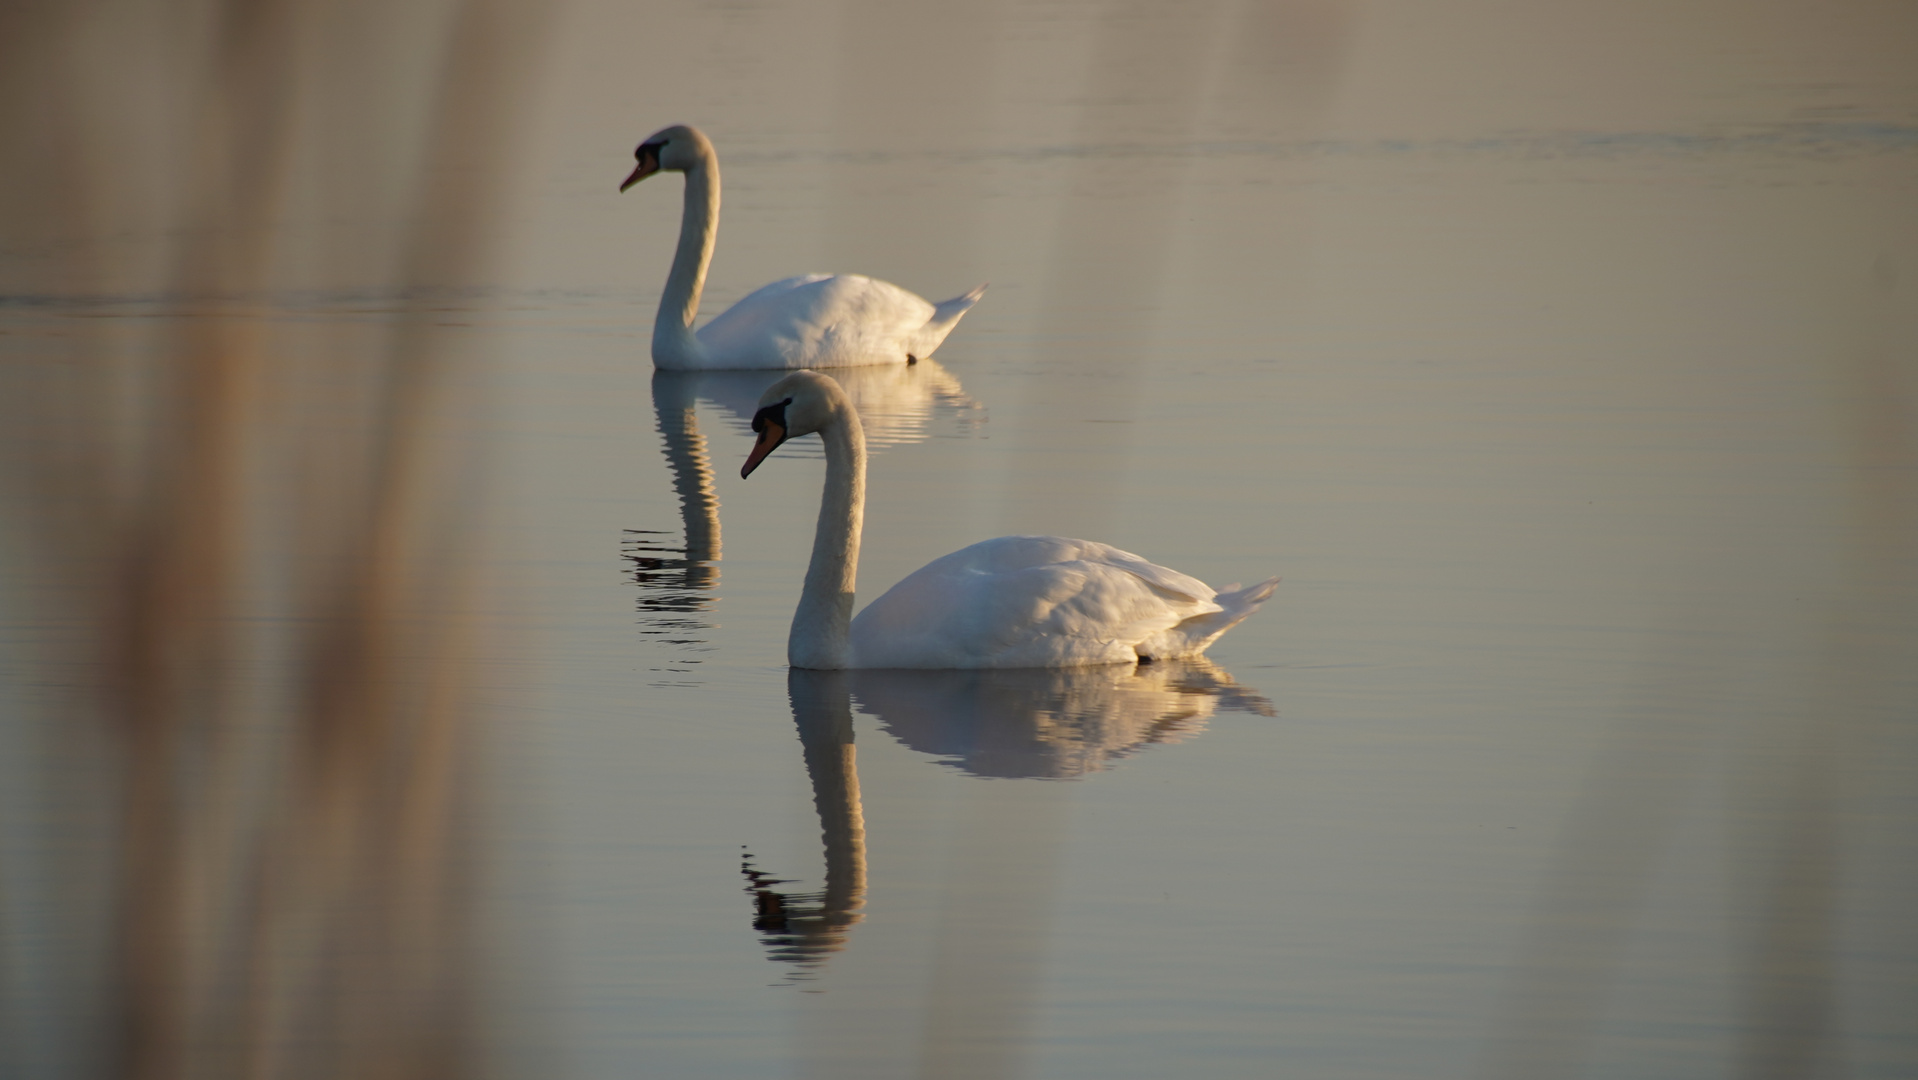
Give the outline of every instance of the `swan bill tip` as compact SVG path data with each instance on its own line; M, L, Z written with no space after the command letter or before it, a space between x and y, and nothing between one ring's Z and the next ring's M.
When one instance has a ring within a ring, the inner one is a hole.
M646 163L642 163L618 188L621 194L654 172L658 171L656 166L649 169Z
M659 150L662 144L648 142L640 145L635 152L636 168L620 186L621 193L661 169Z
M741 469L741 478L746 479L766 457L784 441L786 436L786 427L764 415L768 410L762 409L760 416L755 417L754 426L758 433L758 437Z

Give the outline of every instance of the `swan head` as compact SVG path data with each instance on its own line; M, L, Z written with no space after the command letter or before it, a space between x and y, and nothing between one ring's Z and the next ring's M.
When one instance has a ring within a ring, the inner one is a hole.
M673 125L656 132L641 143L635 151L637 167L619 188L622 192L654 173L662 171L690 171L711 158L712 150L711 143L701 131L688 125Z
M752 421L756 441L741 471L742 478L748 477L759 464L781 444L791 438L818 432L832 424L842 409L849 407L849 400L840 385L828 375L802 369L782 378L763 393Z

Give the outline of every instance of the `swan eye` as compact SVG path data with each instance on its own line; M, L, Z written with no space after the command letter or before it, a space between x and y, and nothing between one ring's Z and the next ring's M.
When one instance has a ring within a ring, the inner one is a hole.
M789 397L775 404L762 407L755 414L751 422L751 430L756 434L762 434L768 419L783 430L788 427L784 415L784 408L791 404L793 399Z

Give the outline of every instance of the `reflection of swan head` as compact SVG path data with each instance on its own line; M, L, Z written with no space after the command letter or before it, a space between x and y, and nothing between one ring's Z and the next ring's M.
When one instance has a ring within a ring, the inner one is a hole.
M1173 743L1203 732L1208 719L1221 709L1275 715L1271 701L1238 684L1216 664L1200 659L1068 669L984 669L953 671L869 670L851 672L852 688L862 711L877 717L888 732L914 750L939 756L966 772L989 777L1076 778L1100 771L1149 745Z
M662 171L688 171L713 157L712 145L705 135L697 129L688 125L673 125L656 132L641 143L635 151L637 167L620 188L622 192L654 173Z

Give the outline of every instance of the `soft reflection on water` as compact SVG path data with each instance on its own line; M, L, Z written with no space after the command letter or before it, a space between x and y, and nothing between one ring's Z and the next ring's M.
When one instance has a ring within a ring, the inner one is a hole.
M873 671L827 672L788 670L788 693L821 827L824 855L824 889L810 893L776 889L793 882L760 869L748 852L741 867L755 904L754 928L760 931L772 961L793 966L792 982L813 980L827 958L845 947L850 928L862 920L867 897L867 851L854 743L853 708L879 718L885 732L915 751L936 756L974 776L1073 779L1099 772L1146 746L1178 742L1203 732L1205 719L1221 708L1273 716L1271 702L1241 687L1211 662L1196 660L1067 670Z
M1080 2L1027 7L579 4L551 24L508 2L435 5L216 4L202 12L31 3L0 15L0 133L26 154L0 192L0 1073L10 1077L291 1075L813 1077L1901 1076L1917 1071L1918 829L1918 80L1911 10L1891 4L1605 5ZM607 182L643 134L680 120L710 133L727 168L711 310L770 280L815 269L871 273L933 296L993 282L934 363L860 371L854 392L875 445L861 579L867 599L938 554L1007 531L1087 535L1215 582L1284 576L1279 595L1196 664L1059 673L788 673L781 658L819 503L819 460L739 482L760 375L654 376L646 341L679 218L672 200L620 201Z
M844 948L849 929L862 920L868 882L864 818L860 797L847 673L790 670L787 677L788 693L820 822L824 856L824 889L814 893L780 892L771 886L787 883L753 869L749 852L744 867L757 906L753 927L761 932L773 962L797 966L793 980L816 977L814 970L831 954Z
M1272 702L1242 687L1216 665L1201 659L1056 671L859 671L850 676L862 712L878 717L884 730L909 748L938 757L972 775L986 777L1076 778L1100 771L1147 746L1179 742L1203 732L1208 717L1221 708L1274 716Z

